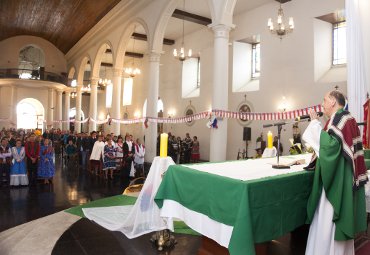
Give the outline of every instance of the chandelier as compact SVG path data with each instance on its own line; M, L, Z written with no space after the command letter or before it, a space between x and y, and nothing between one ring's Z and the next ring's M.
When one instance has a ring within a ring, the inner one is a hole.
M286 35L289 33L293 32L294 28L294 22L292 17L289 17L288 24L288 26L286 27L284 19L284 14L283 10L281 6L281 0L280 1L280 6L279 4L278 14L277 18L276 27L275 27L271 17L268 20L268 24L267 24L269 29L272 34L275 34L281 39Z
M133 78L137 75L141 74L141 70L139 68L135 67L135 58L133 55L132 60L132 66L124 69L125 73L128 75L132 78ZM135 38L133 41L133 48L132 52L135 52ZM134 30L135 32L136 27L135 25Z
M98 81L98 85L102 87L106 87L107 85L112 84L111 80L109 79L103 78L105 79L101 78ZM106 77L107 73L106 66L104 69L104 77Z
M77 97L77 93L76 92L72 92L70 95L71 98L73 99Z
M189 49L187 55L185 53L186 51L184 45L184 18L182 21L182 42L181 47L179 51L176 49L173 50L173 56L177 59L181 61L183 61L191 57L192 55L192 49ZM185 12L185 0L183 2L183 9Z
M85 93L90 93L91 91L91 87L89 83L86 87L85 84L81 89L82 92Z
M99 87L100 86L104 86L104 87L112 83L110 79L105 79L107 78L104 79L100 78L98 82Z

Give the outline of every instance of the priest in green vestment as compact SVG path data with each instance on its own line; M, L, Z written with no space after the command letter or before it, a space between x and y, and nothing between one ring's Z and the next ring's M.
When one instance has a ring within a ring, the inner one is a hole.
M345 96L340 92L336 90L327 93L324 98L323 105L324 114L329 118L323 129L315 111L310 110L311 121L302 137L315 151L317 158L313 186L309 199L307 208L308 218L308 223L311 223L306 251L306 255L354 255L354 239L357 233L367 230L364 185L368 180L365 166L360 132L356 122L349 112L343 109L345 105Z

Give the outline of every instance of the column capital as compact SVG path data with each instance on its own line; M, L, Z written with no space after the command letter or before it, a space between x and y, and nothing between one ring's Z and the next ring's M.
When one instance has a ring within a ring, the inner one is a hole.
M113 77L122 77L123 75L123 68L114 68L112 69L113 75Z
M228 39L229 37L229 33L230 31L233 27L229 25L221 24L214 25L212 24L208 26L214 31L214 37L217 38L224 38Z
M161 54L157 52L152 52L148 53L149 58L149 62L160 62L160 58Z
M68 90L67 91L66 89L65 94L69 96L71 92Z
M91 86L96 85L97 85L99 81L99 77L91 77L90 81L91 83L90 82Z

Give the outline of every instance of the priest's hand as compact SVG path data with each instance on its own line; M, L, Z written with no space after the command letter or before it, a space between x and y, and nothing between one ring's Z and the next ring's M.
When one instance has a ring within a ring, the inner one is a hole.
M310 119L313 120L317 119L316 120L319 118L318 117L318 116L316 112L311 108L309 110Z

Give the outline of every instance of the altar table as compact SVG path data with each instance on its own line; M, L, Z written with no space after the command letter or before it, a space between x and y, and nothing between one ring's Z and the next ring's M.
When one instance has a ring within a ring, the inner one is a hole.
M271 164L277 160L273 158L264 159L185 165L174 165L170 166L164 176L155 198L156 202L161 209L161 216L170 221L174 218L178 218L184 221L187 225L203 235L214 240L228 249L231 255L248 254L255 254L255 243L261 243L278 238L304 224L306 219L306 208L308 197L312 187L313 173L302 170L304 165L294 166L290 169L272 169ZM280 158L282 162L305 158L308 164L311 154L306 154Z

